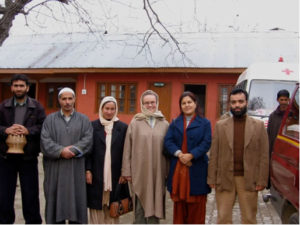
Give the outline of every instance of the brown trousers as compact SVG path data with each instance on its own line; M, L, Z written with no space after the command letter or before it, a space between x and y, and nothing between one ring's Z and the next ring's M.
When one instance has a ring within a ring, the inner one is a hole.
M174 202L173 219L173 223L176 224L205 224L206 204L206 198L202 198L204 199L200 202L190 203L183 201Z
M238 199L241 213L241 220L242 224L256 224L257 204L258 191L253 191L255 192L245 190L245 182L243 176L234 176L234 187L232 191L216 191L216 198L218 214L217 224L232 224L232 211L235 201L237 195Z

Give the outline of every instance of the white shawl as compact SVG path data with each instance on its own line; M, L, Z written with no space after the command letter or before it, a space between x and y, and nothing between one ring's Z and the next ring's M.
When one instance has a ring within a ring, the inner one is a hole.
M112 191L112 183L111 162L111 147L112 133L114 122L119 120L117 116L118 111L117 102L115 98L111 96L107 96L106 98L105 96L101 102L99 109L99 116L100 122L104 127L106 134L106 147L104 165L104 175L103 173L104 181L104 191ZM103 116L102 109L106 102L114 102L116 107L116 111L114 117L110 120L106 120Z

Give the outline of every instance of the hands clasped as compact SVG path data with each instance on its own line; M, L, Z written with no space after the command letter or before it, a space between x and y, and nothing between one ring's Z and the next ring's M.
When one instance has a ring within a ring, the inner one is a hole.
M75 153L74 153L69 149L73 146L68 146L64 148L63 149L61 153L61 157L67 159L69 159L75 157Z
M24 125L16 124L14 124L10 127L6 128L5 133L9 135L28 135L29 133L29 132L26 127L22 126Z
M179 153L178 155L179 161L180 159L180 162L189 167L193 165L192 164L191 160L193 159L193 155L190 153Z

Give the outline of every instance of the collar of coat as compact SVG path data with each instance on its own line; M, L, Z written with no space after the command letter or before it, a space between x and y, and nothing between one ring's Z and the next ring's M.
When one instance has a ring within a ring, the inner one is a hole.
M34 104L34 100L31 98L27 96L27 101L26 103L28 108L36 108L36 105ZM5 104L4 106L9 108L14 107L14 97L13 97L9 99L8 100Z
M93 128L96 135L96 132L98 136L103 143L106 143L106 136L104 128L104 126L100 123L99 118ZM112 131L112 135L111 146L116 140L120 140L122 138L118 136L121 132L121 129L119 125L120 123L119 119L118 121L114 121L113 129Z
M181 114L180 116L173 120L173 122L175 126L178 130L180 130L181 133L183 133L184 123L183 125L184 121L184 115ZM203 118L201 118L201 117L197 115L193 121L191 122L187 128L187 130L188 130L201 126L203 122Z

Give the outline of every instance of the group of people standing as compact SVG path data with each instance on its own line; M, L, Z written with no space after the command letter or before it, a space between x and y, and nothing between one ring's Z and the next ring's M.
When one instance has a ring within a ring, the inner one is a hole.
M112 218L109 213L110 203L119 199L120 195L124 197L132 196L134 208L134 223L144 224L149 223L157 223L165 217L166 186L174 203L173 216L173 223L205 223L207 194L215 187L218 213L218 223L232 223L232 208L237 194L241 209L242 223L256 223L257 193L265 188L268 183L269 155L267 132L262 122L247 116L248 93L241 89L234 89L230 94L231 116L218 121L212 138L210 121L200 115L199 105L196 96L190 92L184 92L179 100L180 115L169 124L159 109L159 96L151 90L144 91L140 99L141 112L135 115L129 125L119 120L117 99L109 95L102 99L99 109L99 118L91 123L87 116L75 111L74 107L76 95L71 88L64 88L57 94L61 110L46 116L43 107L35 100L27 96L29 85L26 75L18 74L11 79L11 89L14 96L0 104L0 223L13 223L15 219L14 210L14 198L18 173L20 177L24 219L26 223L41 223L39 200L37 158L40 148L43 155L44 177L44 191L46 202L45 217L46 223L118 223L118 218ZM5 142L8 135L26 135L27 142L22 155L7 154L8 147Z

